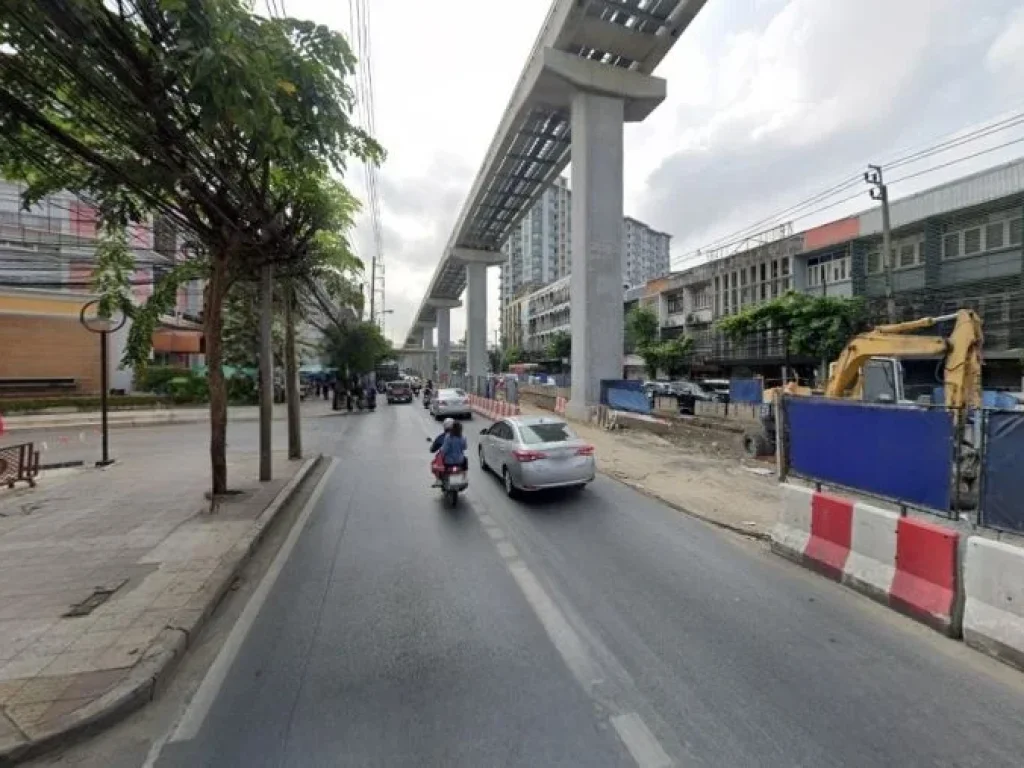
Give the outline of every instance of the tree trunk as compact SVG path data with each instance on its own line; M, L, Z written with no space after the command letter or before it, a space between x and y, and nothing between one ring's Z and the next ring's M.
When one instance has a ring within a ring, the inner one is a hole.
M273 368L272 324L273 320L273 266L268 264L262 267L260 283L260 324L259 365L260 390L259 397L259 479L262 483L272 480L272 421L275 390Z
M226 383L223 372L223 305L227 284L227 264L224 257L215 255L212 261L212 269L206 292L206 305L204 309L204 329L208 375L210 420L210 450L212 483L211 488L213 498L227 493L226 442L227 420L227 396Z
M284 305L285 309L285 330L284 349L288 424L288 455L291 460L302 459L301 418L295 333L294 304L295 297L292 288L289 284L285 289Z

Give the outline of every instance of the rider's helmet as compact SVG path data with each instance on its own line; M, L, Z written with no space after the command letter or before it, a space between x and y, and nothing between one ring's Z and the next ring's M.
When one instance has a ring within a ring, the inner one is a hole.
M443 428L444 432L450 432L454 424L454 420L450 417L444 419L443 424Z

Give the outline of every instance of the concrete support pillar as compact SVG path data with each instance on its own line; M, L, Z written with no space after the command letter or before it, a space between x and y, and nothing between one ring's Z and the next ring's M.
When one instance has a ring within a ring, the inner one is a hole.
M466 264L467 274L466 344L467 364L467 373L471 376L484 376L487 370L487 298L486 263L470 263Z
M433 348L433 327L429 326L422 326L422 348L428 350Z
M577 91L571 101L572 180L571 226L572 230L570 294L571 304L572 356L570 415L585 419L588 407L600 403L600 379L620 379L623 374L624 321L622 271L623 247L623 160L624 102L622 98Z
M441 383L447 384L450 376L450 308L437 308L437 364L438 378Z

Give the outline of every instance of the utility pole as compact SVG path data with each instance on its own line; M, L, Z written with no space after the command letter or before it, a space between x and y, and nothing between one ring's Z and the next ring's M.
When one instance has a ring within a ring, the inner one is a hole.
M881 255L885 277L885 289L887 316L889 324L897 321L893 282L894 259L892 255L890 213L888 191L883 179L882 168L877 165L869 165L868 170L864 175L865 181L871 185L870 194L871 198L881 203L883 237Z

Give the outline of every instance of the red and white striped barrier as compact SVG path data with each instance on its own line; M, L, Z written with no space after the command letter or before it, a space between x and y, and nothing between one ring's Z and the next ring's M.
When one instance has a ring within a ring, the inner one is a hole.
M518 405L507 401L501 400L490 399L478 396L470 395L470 403L473 411L489 419L496 420L508 417L520 415L521 411Z
M787 483L783 485L783 505L770 542L774 551L868 595L951 636L958 636L960 621L957 596L957 556L960 534L956 531L927 521L907 517L870 505Z

